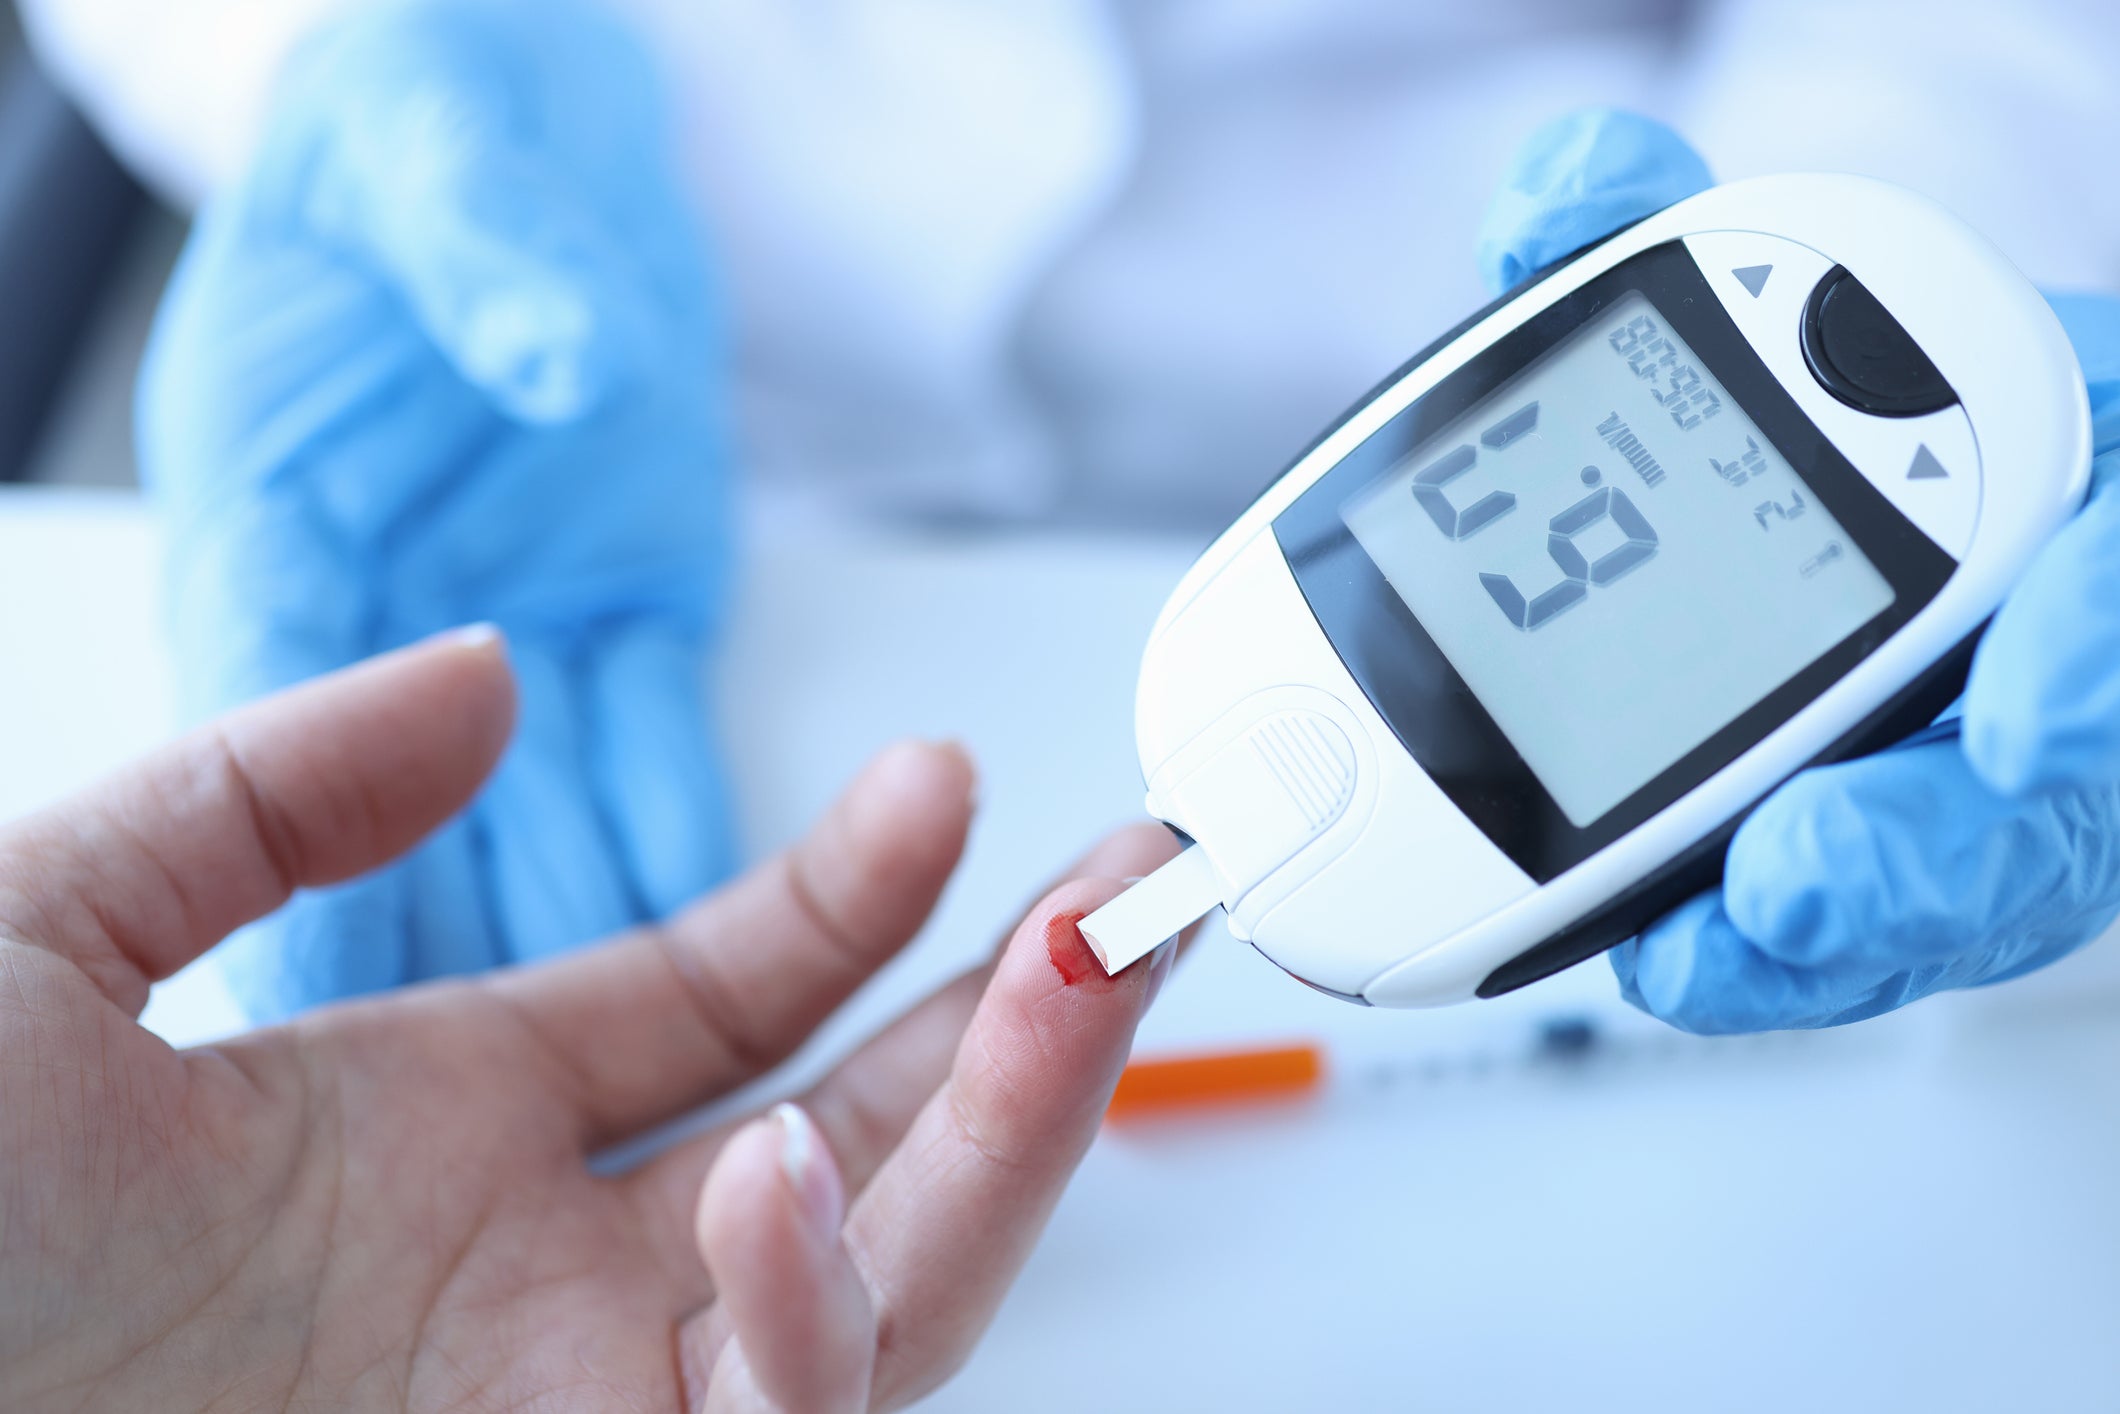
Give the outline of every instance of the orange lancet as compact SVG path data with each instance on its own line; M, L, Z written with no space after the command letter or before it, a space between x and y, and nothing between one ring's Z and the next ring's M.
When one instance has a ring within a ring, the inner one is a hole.
M1294 1097L1318 1089L1324 1077L1323 1055L1317 1044L1303 1043L1267 1048L1250 1048L1136 1060L1125 1068L1107 1112L1109 1119L1124 1120L1154 1113Z

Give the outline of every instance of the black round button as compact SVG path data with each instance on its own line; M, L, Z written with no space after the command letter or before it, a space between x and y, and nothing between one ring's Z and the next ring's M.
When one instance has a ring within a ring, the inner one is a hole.
M1935 365L1880 302L1845 268L1836 266L1823 277L1807 299L1800 333L1808 366L1821 384L1838 399L1867 413L1904 418L1933 412L1957 402L1956 395Z

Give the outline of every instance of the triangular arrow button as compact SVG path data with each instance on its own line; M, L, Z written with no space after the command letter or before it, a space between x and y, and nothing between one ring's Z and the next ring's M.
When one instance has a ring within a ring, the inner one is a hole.
M1907 474L1908 480L1933 479L1942 479L1948 476L1947 470L1925 444L1920 444Z
M1755 298L1759 297L1773 269L1771 263L1751 266L1734 268L1731 273L1748 291Z

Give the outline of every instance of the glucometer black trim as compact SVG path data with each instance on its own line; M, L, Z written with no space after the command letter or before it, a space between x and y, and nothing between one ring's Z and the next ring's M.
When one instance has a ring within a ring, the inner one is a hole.
M1889 417L1914 417L1933 413L1958 401L1955 391L1914 339L1853 274L1837 264L1815 285L1804 306L1800 329L1802 350L1812 374L1833 397L1867 414Z
M1262 486L1246 508L1256 504L1292 470L1315 450L1404 377L1495 312L1623 232L1648 219L1647 214L1613 230L1608 235L1581 247L1531 273L1430 341L1373 386L1316 435Z
M1751 806L1657 870L1578 921L1495 969L1476 989L1477 998L1490 999L1536 982L1601 954L1639 934L1649 924L1683 902L1719 884L1723 876L1728 844L1755 806ZM1984 624L1863 722L1805 765L1807 769L1869 754L1895 744L1932 723L1963 691Z
M1955 562L1894 509L1809 420L1737 329L1684 247L1674 241L1646 250L1555 300L1447 375L1326 472L1273 521L1274 534L1310 609L1347 668L1407 750L1468 819L1533 879L1543 885L1655 816L1722 770L1835 682L1925 607L1955 568ZM1570 820L1348 528L1341 511L1350 499L1421 452L1429 437L1621 299L1638 292L1647 297L1800 475L1894 591L1891 604L1600 817L1581 826Z

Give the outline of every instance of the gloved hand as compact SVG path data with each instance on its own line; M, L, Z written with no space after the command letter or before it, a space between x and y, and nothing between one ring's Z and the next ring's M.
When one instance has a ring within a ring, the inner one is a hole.
M2078 296L2052 298L2087 375L2095 428L2090 501L2039 555L1996 617L1978 650L1960 711L1883 753L1802 773L1766 799L1734 836L1722 888L1686 903L1611 954L1625 995L1653 1015L1697 1033L1832 1025L1876 1015L1938 990L2000 981L2048 964L2098 935L2120 910L2120 604L2110 588L2120 560L2120 300ZM1630 115L1595 110L1561 119L1539 132L1521 153L1482 231L1481 272L1497 289L1709 183L1703 161L1667 128Z
M140 449L146 480L166 511L175 647L187 712L201 715L455 624L492 619L508 631L522 695L517 738L488 789L409 861L347 886L310 894L231 943L225 965L241 1000L258 1020L349 993L551 954L676 907L725 873L731 854L722 771L710 746L701 674L728 577L726 457L718 399L720 331L699 237L673 179L655 73L633 41L584 0L393 0L325 33L292 60L248 177L205 211L161 312L139 388Z

